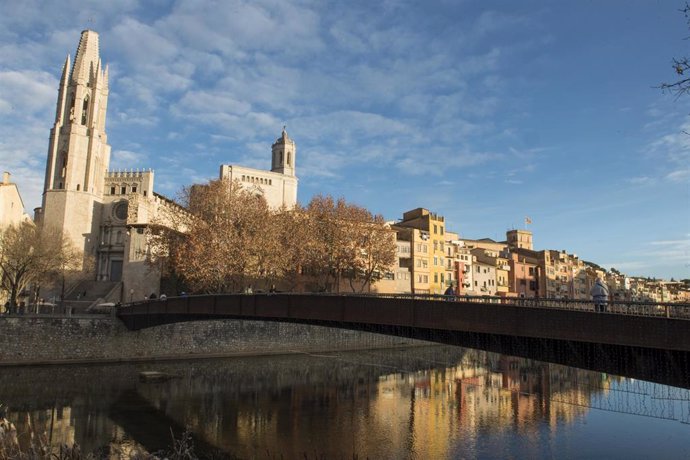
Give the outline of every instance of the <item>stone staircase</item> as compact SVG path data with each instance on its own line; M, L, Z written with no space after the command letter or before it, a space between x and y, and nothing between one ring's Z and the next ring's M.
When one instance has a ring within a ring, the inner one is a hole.
M84 311L93 304L104 302L116 302L120 300L120 289L116 289L122 284L119 282L86 280L82 280L75 285L65 296L65 304L71 306L74 312Z

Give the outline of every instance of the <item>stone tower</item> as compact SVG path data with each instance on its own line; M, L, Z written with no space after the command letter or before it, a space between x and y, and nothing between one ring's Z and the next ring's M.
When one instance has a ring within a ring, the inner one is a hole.
M533 250L533 235L531 231L525 230L521 230L513 229L506 232L508 245L514 248L522 248L530 250Z
M99 36L95 31L84 30L81 36L73 66L70 70L70 59L69 54L63 66L58 95L55 123L51 129L40 220L45 224L57 227L72 240L77 248L84 250L85 260L95 255L101 213L105 175L109 165L111 147L107 143L105 126L108 92L108 68L103 69L99 55ZM85 266L89 270L94 268Z
M289 176L295 176L296 150L296 146L294 141L288 137L285 127L283 127L282 135L276 141L272 146L272 164L271 171Z

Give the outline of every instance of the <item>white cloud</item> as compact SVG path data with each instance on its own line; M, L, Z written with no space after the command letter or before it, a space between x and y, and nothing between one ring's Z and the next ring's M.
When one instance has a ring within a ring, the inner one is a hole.
M46 72L26 70L24 71L0 71L0 114L23 118L28 114L43 114L52 108L54 112L56 106L58 81L54 76Z
M143 153L126 150L115 150L111 153L110 168L111 170L126 169L131 169L135 165L142 167L147 159L147 155Z
M679 169L671 172L666 175L666 179L667 179L673 182L687 182L690 178L690 169Z

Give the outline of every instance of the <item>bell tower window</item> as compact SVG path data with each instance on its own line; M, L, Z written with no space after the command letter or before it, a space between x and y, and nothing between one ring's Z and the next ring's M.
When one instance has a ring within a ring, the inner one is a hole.
M290 166L291 162L291 152L288 152L287 155L287 165Z
M88 94L84 99L82 110L81 124L86 126L87 121L88 107L89 101Z

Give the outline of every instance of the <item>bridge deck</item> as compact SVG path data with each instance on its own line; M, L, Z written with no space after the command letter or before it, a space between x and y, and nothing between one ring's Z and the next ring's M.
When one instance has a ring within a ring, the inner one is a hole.
M176 322L233 318L252 320L285 321L345 328L362 329L409 336L411 332L433 331L447 333L473 333L533 339L543 339L635 347L663 350L690 352L690 305L610 302L603 313L595 312L592 302L545 299L511 299L399 295L393 296L299 294L246 294L190 296L140 302L120 307L116 313L129 329L134 330Z

